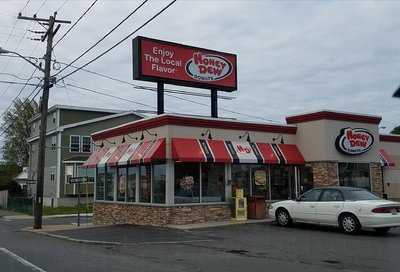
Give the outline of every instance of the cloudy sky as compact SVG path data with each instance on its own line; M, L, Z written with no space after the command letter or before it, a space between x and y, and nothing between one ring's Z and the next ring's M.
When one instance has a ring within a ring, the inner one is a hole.
M136 34L238 54L238 91L227 95L235 99L220 101L220 115L242 119L267 120L283 122L286 115L323 109L357 112L383 116L384 133L399 124L400 101L390 97L400 83L400 1L272 1L178 0L173 6ZM44 44L27 39L36 35L25 30L42 30L36 22L16 20L17 13L22 10L23 15L46 17L58 9L58 18L75 22L93 1L69 0L40 0L22 1L0 0L0 46L24 55L40 57L44 55ZM64 104L122 109L142 109L153 110L156 105L154 92L135 89L128 85L102 78L80 71L65 79L65 83L75 84L143 103L149 107L106 97L68 87L59 86L51 89L50 104ZM61 62L70 62L99 39L138 6L142 1L99 0L90 11L54 49L54 58ZM149 86L154 84L132 80L131 38L86 68L134 83ZM134 30L170 1L151 0L115 32L76 63L78 65L86 63ZM31 66L16 58L0 57L0 80L24 81L6 74L11 73L23 79L29 78L33 71ZM166 97L166 111L209 115L209 107ZM0 111L4 110L22 87L0 83ZM210 103L208 98L180 96L204 104ZM56 42L70 26L63 25L55 38ZM30 94L33 87L24 89L22 96ZM206 90L192 89L192 91L207 93ZM242 113L234 114L223 109Z

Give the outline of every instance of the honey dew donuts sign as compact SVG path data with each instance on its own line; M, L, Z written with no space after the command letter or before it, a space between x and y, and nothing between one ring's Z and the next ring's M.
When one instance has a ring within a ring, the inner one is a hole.
M236 55L222 52L163 41L138 36L133 41L133 79L157 82L161 82L178 85L209 89L216 89L222 91L235 91L237 88L237 70L236 66L237 60Z
M374 137L372 133L368 130L363 128L352 128L348 127L350 128L345 128L341 129L340 134L336 137L335 145L338 151L344 154L349 155L359 155L364 153L370 150L374 143Z

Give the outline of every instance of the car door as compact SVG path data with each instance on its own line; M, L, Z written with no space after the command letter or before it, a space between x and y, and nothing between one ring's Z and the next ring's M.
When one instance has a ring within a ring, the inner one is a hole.
M315 207L318 202L321 193L321 189L311 189L299 197L292 205L291 210L291 214L292 218L296 221L305 222L315 222Z
M336 189L324 189L321 194L320 199L315 208L315 217L317 222L321 224L337 225L337 217L340 212L343 208L344 204L344 199L343 195L341 191Z

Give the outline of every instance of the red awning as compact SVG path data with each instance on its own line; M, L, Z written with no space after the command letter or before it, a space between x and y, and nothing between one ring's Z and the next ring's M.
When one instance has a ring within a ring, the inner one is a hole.
M171 142L172 148L172 158L177 161L188 162L204 162L207 160L206 159L199 142L197 139L177 138L172 138Z
M110 148L106 147L104 147L96 150L95 150L81 167L84 168L95 168L97 164L108 150Z
M163 139L158 139L151 142L151 146L147 151L142 158L142 163L147 163L155 161L160 161L165 160L166 156L166 143L165 138L161 138Z
M382 167L383 166L395 166L395 162L393 158L389 155L385 149L380 149L379 152L380 159Z
M263 158L265 164L278 164L280 163L280 159L279 158L273 149L271 145L272 144L264 143L257 143L257 146Z
M132 164L140 164L147 151L151 148L152 144L152 141L147 141L142 143L137 147L137 148L133 155L132 156L129 161L131 165Z
M130 145L128 144L122 144L118 146L117 147L116 149L106 163L107 166L113 167L117 166L119 161Z
M295 144L278 144L277 147L278 152L279 152L283 159L285 164L304 164L305 162L303 155L301 153L298 148Z
M268 143L256 143L229 141L217 140L194 139L177 138L172 138L172 158L177 161L190 162L206 162L229 163L234 163L277 164L281 163L288 164L304 164L304 159L296 145L290 144L272 145Z
M104 167L108 164L107 163L111 157L117 149L117 146L113 146L109 148L106 153L102 156L100 160L97 164L98 167Z

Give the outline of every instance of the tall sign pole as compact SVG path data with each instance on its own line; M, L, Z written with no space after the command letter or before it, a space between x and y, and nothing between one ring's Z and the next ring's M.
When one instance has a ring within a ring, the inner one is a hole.
M218 91L215 89L211 89L211 117L216 118L218 118Z
M53 45L53 40L54 36L60 27L60 24L54 29L55 22L56 23L71 23L70 21L58 20L55 19L56 13L54 15L49 17L49 19L22 16L20 13L18 19L37 21L37 22L47 24L49 27L41 39L42 42L47 39L47 45L45 57L45 62L43 86L43 92L40 107L40 112L41 116L40 121L41 124L39 136L38 156L37 165L37 175L36 192L34 210L34 222L33 229L42 229L43 202L44 180L45 159L46 143L47 119L48 107L49 91L52 86L51 79L51 60Z

